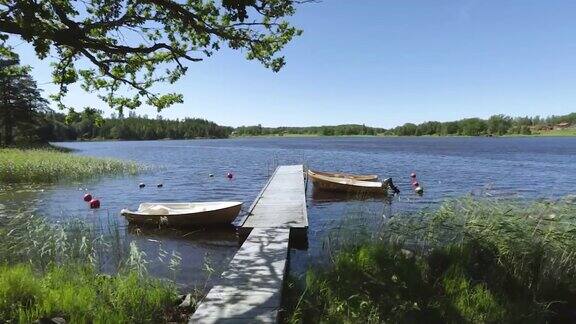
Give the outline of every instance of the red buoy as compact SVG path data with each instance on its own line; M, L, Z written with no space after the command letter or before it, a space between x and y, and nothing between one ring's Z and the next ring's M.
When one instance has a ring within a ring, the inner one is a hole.
M415 187L419 187L419 182L418 181L414 181L413 183L412 181L412 186Z
M94 199L90 200L90 208L92 209L96 209L100 208L100 201L97 199Z
M86 202L90 202L92 199L92 195L90 193L86 193L83 197L83 200Z
M414 172L410 174L411 179L412 178L416 178L416 174Z
M228 172L226 176L227 176L228 179L231 179L235 176L230 172Z

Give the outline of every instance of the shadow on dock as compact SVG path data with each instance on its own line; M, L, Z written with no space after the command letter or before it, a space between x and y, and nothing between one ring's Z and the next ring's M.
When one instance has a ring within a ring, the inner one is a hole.
M238 236L242 245L230 263L228 269L223 273L219 282L200 303L197 310L190 319L190 323L276 323L281 305L282 291L289 254L289 246L307 248L307 237L308 221L303 166L298 164L289 166L279 166L265 185L247 212L236 219L233 224L238 227Z
M220 281L216 284L202 301L189 323L226 323L233 322L237 323L274 322L277 317L282 296L282 291L288 255L288 245L290 233L289 229L269 228L259 228L254 229L230 263L228 270L223 273Z

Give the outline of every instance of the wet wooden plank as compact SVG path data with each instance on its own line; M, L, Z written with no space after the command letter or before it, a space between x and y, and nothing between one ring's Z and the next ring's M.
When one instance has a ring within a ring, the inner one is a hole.
M222 274L222 279L208 294L201 302L197 310L190 319L189 323L276 323L281 302L282 288L287 262L290 230L286 228L254 228L230 263L229 269Z
M307 228L308 224L305 193L304 170L303 165L292 165L288 166L279 166L274 173L250 209L242 224L236 224L244 229L261 228Z

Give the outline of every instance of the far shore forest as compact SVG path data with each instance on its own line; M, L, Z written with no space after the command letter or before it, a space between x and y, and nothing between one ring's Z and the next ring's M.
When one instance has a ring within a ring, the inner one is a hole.
M148 140L171 139L221 138L252 136L400 136L493 136L536 135L576 135L576 113L560 116L542 117L513 117L502 115L495 115L488 119L470 118L449 122L438 122L434 121L418 124L408 123L391 129L387 129L354 124L330 126L284 127L242 126L237 128L222 126L207 120L196 118L173 120L158 118L153 119L146 116L138 116L132 112L126 117L114 115L110 118L103 118L99 111L88 108L81 112L73 112L66 115L58 112L50 112L41 116L39 124L35 127L37 140L42 141L108 140Z
M576 113L558 116L543 117L513 117L502 115L495 115L487 119L471 118L448 122L431 121L419 124L408 123L394 128L388 129L352 124L328 126L294 127L264 127L260 125L235 127L222 126L207 120L196 118L188 118L173 120L140 116L131 111L125 116L114 114L109 118L104 118L101 111L87 107L81 112L71 111L66 114L43 107L44 109L25 114L19 113L16 109L0 114L0 123L2 131L2 139L12 138L10 142L2 142L7 146L20 143L40 143L53 141L100 140L149 140L172 139L221 138L255 136L518 136L543 135L576 136ZM6 125L7 119L13 125Z
M448 122L431 121L418 124L408 123L394 128L388 129L352 124L329 126L295 127L264 127L260 125L235 127L222 126L207 120L196 118L189 118L170 120L137 115L135 111L127 109L127 116L120 112L113 114L110 118L105 118L102 111L88 107L80 111L70 109L66 114L61 110L52 110L30 73L29 66L16 66L0 72L0 143L4 146L25 145L58 141L93 140L147 140L170 139L221 138L248 136L431 136L494 136L517 135L553 135L576 136L576 113L558 116L514 117L503 115L494 115L487 119L469 118Z

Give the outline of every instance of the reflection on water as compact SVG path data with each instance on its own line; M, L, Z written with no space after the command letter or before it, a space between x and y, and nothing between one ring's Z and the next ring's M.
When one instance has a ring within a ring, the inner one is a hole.
M119 211L124 208L135 209L141 202L218 201L243 201L245 209L249 207L277 164L304 164L313 169L364 174L377 174L382 178L392 177L402 194L388 199L342 195L328 197L312 190L312 185L308 184L308 250L292 252L290 270L301 273L309 263L322 259L327 240L340 241L350 236L357 237L376 231L385 219L425 208L433 208L445 198L471 194L476 195L510 196L520 198L553 198L573 193L576 186L576 138L328 138L264 138L217 140L65 143L60 145L76 149L75 154L111 157L136 161L154 167L153 171L131 177L110 177L77 183L30 187L0 185L0 219L21 210L26 210L43 215L54 222L80 218L106 229L110 228L109 223L116 224L124 237L136 243L149 259L149 271L156 275L175 279L184 287L205 284L210 272L218 274L223 270L238 248L234 232L230 230L194 230L190 231L135 229L128 226ZM101 210L90 210L81 197L89 191L102 202ZM415 172L426 193L422 196L415 194L410 184L410 172ZM179 258L178 270L172 270L166 265ZM225 177L228 172L235 174L232 180ZM163 188L156 188L156 183L163 183ZM148 185L144 188L138 188L141 182Z
M337 202L352 201L379 201L390 204L395 197L392 195L386 195L379 193L360 192L358 193L345 192L337 191L335 192L323 190L317 190L312 186L310 198L312 203L320 205Z
M152 261L148 266L148 270L152 273L168 276L184 288L199 285L211 286L214 280L226 267L238 248L238 240L234 228L191 228L186 230L168 229L154 229L130 226L127 230L129 240L136 242L139 248L146 252L147 258ZM176 261L178 263L174 270L170 269L170 263Z
M144 237L149 241L153 242L168 238L192 241L197 245L216 246L237 246L238 240L235 229L232 227L214 227L202 228L204 227L190 228L184 230L169 228L164 228L156 229L148 227L140 227L132 225L128 225L127 232L133 237Z

